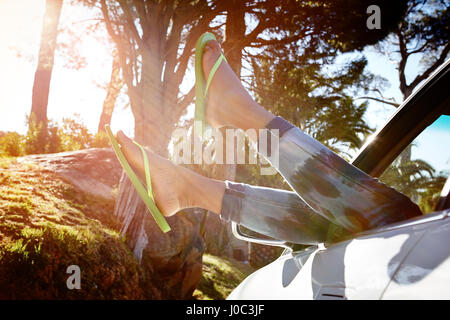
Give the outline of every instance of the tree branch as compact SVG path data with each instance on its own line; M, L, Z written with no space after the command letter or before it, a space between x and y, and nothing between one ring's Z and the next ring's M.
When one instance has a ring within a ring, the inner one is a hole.
M299 39L299 37L297 36L290 36L292 37L288 37L281 39L268 39L270 40L265 39L257 38L250 44L247 46L260 48L260 47L273 45L288 44Z
M179 59L179 65L174 77L174 85L180 85L183 79L186 70L188 65L189 59L192 54L192 51L195 45L195 41L206 28L214 17L213 10L208 14L204 15L204 18L195 26L191 30L186 38L185 47Z
M256 40L258 35L264 31L267 27L267 20L262 21L261 19L258 23L258 24L249 34L245 36L245 39L247 43L251 43Z
M398 37L399 41L399 46L401 58L399 63L398 65L399 75L400 89L404 97L405 98L406 98L408 89L408 85L406 83L405 69L407 60L407 55L406 46L400 29L397 29L396 33Z
M124 11L128 26L134 39L137 43L139 48L145 48L145 44L140 37L130 11L128 5L123 3L123 1L119 1L119 3L123 11Z
M408 52L407 54L409 58L410 54L411 55L421 52L430 44L431 40L429 38L423 45L418 48Z
M177 51L179 42L180 42L183 25L179 24L177 21L173 21L172 29L168 37L166 44L167 49L165 55L166 64L164 72L164 81L168 80L171 74L173 78L173 75L177 61Z
M443 63L444 63L447 56L450 50L450 44L447 44L444 48L439 57L427 70L420 75L417 75L415 79L413 80L409 86L413 89L414 88L422 81L429 77L430 74L435 70Z
M399 108L400 104L394 102L381 99L373 97L367 96L363 96L365 97L360 97L354 98L354 100L363 99L368 99L383 103L391 105L397 108L398 106Z
M178 100L180 100L174 113L174 122L178 120L181 116L187 107L193 102L195 95L195 86L193 86L186 95L185 95Z
M116 45L119 58L124 79L127 86L129 95L131 100L136 98L135 87L133 84L133 78L132 65L126 62L126 56L123 45L120 35L115 32L113 27L112 22L109 17L107 6L105 0L101 0L101 10L104 17L105 25L108 33L113 40Z

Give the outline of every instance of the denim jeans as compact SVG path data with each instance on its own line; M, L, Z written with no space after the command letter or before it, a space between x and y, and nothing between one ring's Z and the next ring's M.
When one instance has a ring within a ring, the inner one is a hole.
M409 198L366 174L282 118L277 117L266 126L267 130L278 129L279 139L279 162L273 164L293 190L292 192L226 181L226 189L222 204L221 218L226 221L233 221L261 234L295 243L310 244L334 242L359 232L375 228L421 215L420 209Z

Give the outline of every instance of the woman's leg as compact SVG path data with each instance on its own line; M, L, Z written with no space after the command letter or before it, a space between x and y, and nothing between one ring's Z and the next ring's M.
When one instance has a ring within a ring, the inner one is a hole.
M247 184L237 183L227 181L220 214L221 218L226 221L233 221L250 229L259 233L276 239L280 239L295 243L304 244L314 244L335 242L349 237L350 232L318 214L314 211L300 199L296 193L284 190L253 186Z
M419 208L404 195L372 178L344 160L314 139L305 134L299 129L283 119L275 116L256 103L248 94L228 64L222 63L212 80L208 95L208 107L206 115L209 122L216 127L230 125L245 130L250 128L257 129L277 129L279 138L279 162L273 164L297 194L314 210L327 219L345 228L354 232L370 229L394 222L404 220L421 214ZM219 55L221 49L216 41L210 43L204 54L203 67L207 75Z
M156 203L164 215L171 215L184 208L199 207L221 214L224 219L231 219L241 223L258 232L267 234L279 229L296 225L293 221L299 221L293 232L284 230L276 232L284 236L278 238L300 236L310 240L295 239L297 241L317 241L310 239L316 237L318 242L329 238L330 230L358 232L409 218L420 214L419 208L405 196L377 181L350 164L310 137L281 118L276 117L253 101L228 65L224 62L219 68L210 86L208 106L206 115L209 123L216 127L230 125L243 129L278 129L280 139L279 148L279 163L276 167L300 198L291 193L269 189L265 190L247 186L242 190L235 190L232 184L203 177L191 171L173 164L167 160L149 152L149 157L153 188ZM122 145L125 155L137 170L143 173L141 154L135 145L123 134L119 133L118 138ZM204 53L204 71L208 73L219 53L220 48L216 42L211 42ZM314 237L304 231L316 228L328 232L314 232ZM290 212L291 207L300 208Z
M314 244L326 242L333 242L347 237L349 233L344 229L314 212L293 192L230 182L225 182L207 178L185 168L178 166L167 160L147 151L152 179L152 186L156 204L165 216L169 216L183 209L193 207L200 207L220 215L223 220L236 222L252 230L270 237L303 244ZM137 146L120 131L117 137L129 162L142 177L144 171L141 153Z

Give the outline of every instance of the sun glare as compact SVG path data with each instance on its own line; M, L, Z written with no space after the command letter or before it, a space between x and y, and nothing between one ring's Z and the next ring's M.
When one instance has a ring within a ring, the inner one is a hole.
M96 132L106 93L106 88L110 78L112 61L110 41L105 31L100 30L90 34L85 31L89 23L95 22L95 12L82 6L74 6L64 5L61 14L59 30L70 30L70 32L60 32L58 36L59 49L56 54L52 74L51 87L48 106L48 118L59 122L64 118L72 118L78 117L91 132ZM0 117L0 127L2 131L16 131L22 133L26 133L25 117L30 112L33 83L39 49L42 24L45 8L45 0L1 0L0 5L0 12L9 12L0 19L0 60L2 77L0 77L1 99L0 110L4 115L7 111L7 117ZM134 128L134 122L130 108L123 109L127 100L124 93L116 104L111 123L113 130L122 130L131 135ZM83 67L78 69L74 68L79 61L83 62Z

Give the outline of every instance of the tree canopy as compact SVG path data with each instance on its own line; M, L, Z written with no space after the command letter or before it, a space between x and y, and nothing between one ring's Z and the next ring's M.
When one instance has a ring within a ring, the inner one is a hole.
M156 152L165 156L172 132L194 98L194 83L187 83L192 65L195 42L203 32L212 31L220 40L228 61L237 75L244 79L249 87L269 74L262 74L259 65L265 61L262 57L276 58L282 67L284 62L316 60L318 64L342 52L361 50L365 45L374 44L385 37L403 17L406 7L406 1L364 1L348 0L305 1L238 0L152 1L130 0L84 0L85 4L99 8L107 30L116 47L135 122L135 140L150 147ZM126 219L131 222L127 234L138 257L143 251L142 243L146 243L142 219L145 208L141 206L130 184L123 179L118 197L120 203L127 203L126 207L116 206L116 210L132 216ZM365 62L361 61L348 68L349 77L343 73L325 81L330 82L324 88L336 85L334 96L327 101L329 107L336 106L339 99L348 109L363 134L369 129L357 120L364 111L364 104L357 111L349 100L336 94L344 92L350 79L359 80ZM366 24L367 16L367 6L378 4L382 13L382 29L368 29ZM275 71L278 78L291 74L291 89L295 87L297 81L302 81L300 72L295 73L295 66ZM357 137L348 135L346 140L358 145ZM325 110L318 107L321 101L317 97L314 111ZM317 86L311 82L302 89L310 90ZM330 113L321 120L333 120ZM224 175L220 176L226 179L234 178ZM147 234L157 236L150 230ZM313 66L307 72L314 72ZM316 54L311 59L308 54ZM302 96L308 92L299 92ZM327 140L328 136L319 139Z
M406 11L405 18L396 24L390 36L376 45L379 52L389 57L389 59L397 65L400 88L400 90L405 100L420 83L430 76L432 72L438 68L448 57L450 50L450 6L448 1L434 0L410 0ZM422 68L413 77L411 81L407 81L406 73L407 63L415 56L419 56Z
M214 31L222 40L225 53L233 68L239 76L246 59L257 58L261 52L271 47L308 45L316 49L321 42L334 50L344 51L359 50L366 45L375 43L386 36L402 17L406 8L406 1L398 1L394 4L388 1L276 1L208 1L204 0L192 1L126 1L88 0L85 4L100 7L109 34L117 46L124 78L135 119L135 138L150 145L157 151L164 154L173 128L194 98L193 88L184 92L180 89L189 67L196 39L205 31ZM378 4L382 10L382 29L369 30L366 25L367 16L366 9L371 4Z

